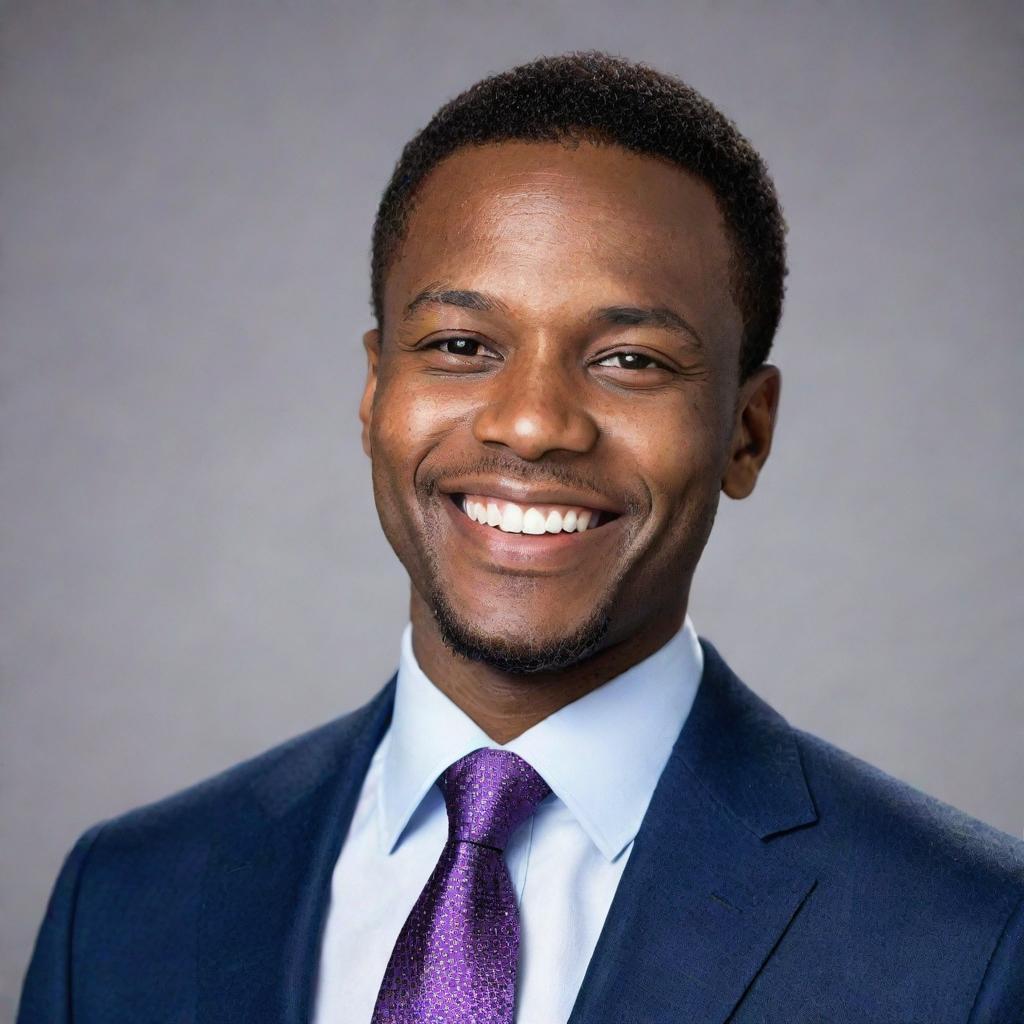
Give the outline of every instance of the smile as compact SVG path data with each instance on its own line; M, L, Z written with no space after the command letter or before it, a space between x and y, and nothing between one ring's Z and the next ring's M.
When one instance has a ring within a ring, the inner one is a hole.
M453 497L457 505L467 517L478 523L492 527L504 533L537 535L567 533L582 533L601 524L602 511L579 506L553 505L544 504L525 505L495 497L467 494Z

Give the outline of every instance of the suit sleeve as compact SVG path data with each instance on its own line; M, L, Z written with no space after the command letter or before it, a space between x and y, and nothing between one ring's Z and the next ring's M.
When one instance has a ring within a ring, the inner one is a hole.
M1024 1024L1024 897L1022 897L1010 915L990 960L969 1020L969 1024Z
M70 1024L72 1017L71 994L72 943L76 905L82 875L90 851L103 826L98 824L82 835L67 857L55 884L35 945L22 990L17 1024Z

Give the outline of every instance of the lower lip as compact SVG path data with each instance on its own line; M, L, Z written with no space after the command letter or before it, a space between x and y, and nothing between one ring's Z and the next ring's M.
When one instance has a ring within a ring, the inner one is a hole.
M485 552L489 562L499 568L526 570L528 575L542 575L563 570L570 567L579 559L590 555L618 536L622 516L581 533L567 532L538 534L506 533L499 529L472 520L449 498L445 498L444 504L460 539Z

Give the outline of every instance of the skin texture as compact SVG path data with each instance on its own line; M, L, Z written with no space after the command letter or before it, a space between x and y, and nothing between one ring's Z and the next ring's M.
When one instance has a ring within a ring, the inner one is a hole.
M369 369L360 414L382 528L410 576L414 651L428 677L500 744L655 652L681 626L696 565L709 536L721 492L738 499L751 494L771 446L781 381L778 369L766 365L741 384L738 375L742 320L730 290L728 238L710 188L674 165L610 145L508 142L458 151L436 168L421 188L404 243L386 277L383 326L364 335ZM509 535L467 519L449 493L501 494L500 489L557 503L589 505L618 515L591 531L554 537Z

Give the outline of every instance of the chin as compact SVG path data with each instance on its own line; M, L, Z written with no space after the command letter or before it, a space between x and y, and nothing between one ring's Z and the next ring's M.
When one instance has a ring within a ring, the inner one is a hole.
M428 602L437 623L442 642L457 655L471 661L480 662L507 674L522 675L564 671L584 661L598 651L609 630L610 618L605 608L599 607L591 617L577 626L558 634L544 636L534 632L522 637L494 633L465 619L450 603L444 593L436 590L429 593Z

